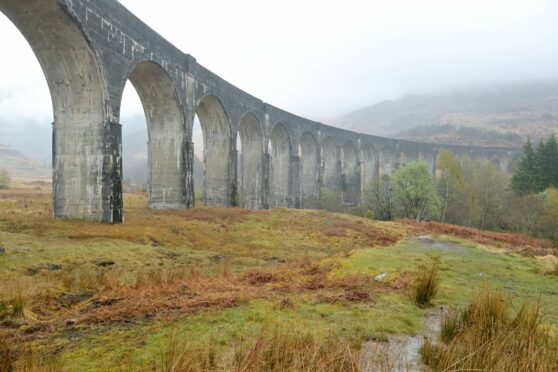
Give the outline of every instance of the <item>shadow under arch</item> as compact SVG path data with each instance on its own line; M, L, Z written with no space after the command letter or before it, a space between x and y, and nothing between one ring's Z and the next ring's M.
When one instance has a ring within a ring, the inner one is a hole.
M280 124L276 124L271 132L269 153L271 158L270 161L270 192L269 199L270 208L289 208L291 203L290 190L289 186L291 179L290 172L291 168L290 164L291 158L291 145L289 135L284 125Z
M58 218L77 218L114 223L123 222L122 199L122 183L120 171L120 126L108 121L107 93L106 80L96 54L75 22L62 8L57 0L3 0L0 4L0 12L6 15L20 31L30 45L40 64L48 84L53 106L53 214ZM114 140L106 143L108 137Z
M319 185L319 153L317 143L313 135L309 132L304 132L300 139L300 148L301 182L301 207L305 209L311 209L319 207L319 198L320 194Z
M148 183L148 199L149 207L155 209L183 209L191 206L188 196L185 158L184 154L185 128L185 118L174 82L165 70L157 63L150 61L143 61L136 64L127 78L134 87L141 101L146 119L148 136L148 164L149 168Z
M253 114L249 112L242 117L240 122L239 129L240 148L238 154L239 159L238 164L238 202L239 206L250 209L259 209L263 207L263 189L264 185L263 178L263 154L264 142L262 130L259 119Z
M204 204L207 206L232 206L232 190L231 169L232 165L231 148L231 134L230 121L225 109L220 100L215 95L207 95L199 103L196 112L200 122L203 134L204 148L203 160L204 164L203 195Z

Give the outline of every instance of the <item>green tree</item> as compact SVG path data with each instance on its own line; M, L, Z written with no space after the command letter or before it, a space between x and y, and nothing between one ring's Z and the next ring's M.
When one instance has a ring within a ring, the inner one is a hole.
M543 203L544 199L541 194L529 194L521 196L510 194L504 202L504 206L507 212L502 214L502 220L504 224L502 226L505 230L509 230L519 232L524 232L530 234L535 234L541 217L543 215L544 207Z
M536 154L530 139L528 139L523 150L523 157L519 164L516 172L512 179L512 189L519 195L524 195L537 190L537 180L539 172L538 169L539 163L537 159L537 154Z
M472 223L482 229L494 228L499 227L505 200L508 183L508 178L495 165L488 161L478 162L473 170L472 178L468 188L469 199L472 204Z
M402 208L405 217L420 220L428 216L436 215L440 204L436 190L435 183L430 175L428 171L428 165L424 162L411 162L397 169L393 174L392 179L394 190L395 198Z
M543 153L541 161L543 170L545 168L545 188L550 187L558 187L558 142L555 135L552 135L545 144Z
M0 169L0 189L8 189L11 185L11 179L8 172L6 170Z
M320 191L319 208L325 210L335 212L342 212L343 210L342 202L341 200L340 193L336 192L335 191L325 187L321 187Z
M387 221L393 218L394 203L393 188L390 177L389 175L383 175L378 182L373 182L367 190L367 202L370 203L369 208L371 208L374 213L375 218Z
M439 173L438 182L438 190L441 200L441 211L440 218L442 222L463 223L463 213L466 205L465 200L465 191L466 185L462 167L451 152L446 150L441 150L439 154L437 168Z
M558 190L555 188L549 188L542 193L543 203L543 212L541 217L539 221L538 228L539 233L545 237L558 241Z

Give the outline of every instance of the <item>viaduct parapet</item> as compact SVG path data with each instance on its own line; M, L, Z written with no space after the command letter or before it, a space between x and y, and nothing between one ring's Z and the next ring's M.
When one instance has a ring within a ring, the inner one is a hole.
M126 82L130 80L141 99L147 120L149 169L148 198L150 208L167 209L191 208L194 204L192 131L195 115L199 117L203 131L205 148L204 202L212 206L240 206L250 208L317 208L321 188L326 187L339 193L346 204L359 205L365 186L404 163L419 159L427 162L432 172L436 172L436 161L439 150L445 148L459 155L489 159L506 172L521 155L519 150L439 145L389 139L352 132L302 118L263 102L224 80L196 62L195 58L180 51L150 28L115 0L0 0L0 9L18 28L29 42L43 69L51 94L54 114L53 135L53 189L54 215L58 218L75 218L113 223L123 223L121 99Z

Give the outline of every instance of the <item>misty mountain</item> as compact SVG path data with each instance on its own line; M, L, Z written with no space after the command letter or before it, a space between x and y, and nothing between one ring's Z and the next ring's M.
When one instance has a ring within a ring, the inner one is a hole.
M501 133L504 137L516 135L524 140L529 136L536 140L558 132L558 81L547 82L512 84L457 90L446 93L435 94L409 95L396 100L383 101L375 105L357 110L334 121L334 124L350 130L376 135L421 140L437 141L438 137L432 135L432 127L445 126L438 132L444 138L442 142L476 144L476 139L467 139L459 136L460 128L475 128L488 133ZM512 145L505 140L501 145ZM477 138L483 139L482 132Z
M30 159L29 157L17 150L5 144L0 144L0 169L7 170L11 177L21 178L46 179L50 179L52 174L50 165L48 165L37 160Z
M8 118L0 116L0 142L19 152L29 158L44 163L50 164L52 161L52 127L48 120L42 121L38 121L29 119L15 118Z

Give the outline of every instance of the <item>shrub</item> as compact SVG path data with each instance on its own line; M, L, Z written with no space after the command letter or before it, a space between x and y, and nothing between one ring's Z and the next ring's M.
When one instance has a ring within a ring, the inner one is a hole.
M456 336L462 332L463 326L460 312L454 310L450 310L442 319L441 325L440 336L441 341L448 343L452 341Z
M439 283L439 260L433 260L428 266L422 266L420 267L415 279L414 294L414 300L416 304L422 307L430 304L432 298L437 294Z
M341 198L339 193L325 187L321 187L320 191L319 208L325 210L335 212L342 212L343 208Z
M558 368L558 347L555 335L543 324L540 303L525 303L515 315L512 314L512 306L510 298L502 292L494 291L484 286L465 310L448 313L442 321L441 343L436 344L427 339L421 351L423 361L434 370L490 370L513 371L550 371Z

